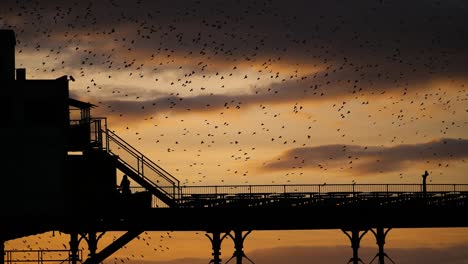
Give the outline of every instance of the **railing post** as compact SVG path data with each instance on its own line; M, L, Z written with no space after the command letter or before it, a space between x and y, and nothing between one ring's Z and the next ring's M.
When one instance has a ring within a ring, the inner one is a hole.
M283 192L285 195L286 191L286 185L283 185Z
M456 184L453 184L454 192L456 192Z
M141 175L144 176L144 156L145 155L141 154Z
M318 185L318 192L320 196L321 193L321 185Z

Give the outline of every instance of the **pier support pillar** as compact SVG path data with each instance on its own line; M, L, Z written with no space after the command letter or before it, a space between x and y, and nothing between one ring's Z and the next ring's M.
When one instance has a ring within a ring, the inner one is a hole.
M370 230L374 235L376 239L376 242L378 246L378 252L375 257L374 257L370 263L372 263L377 257L378 261L378 264L384 264L385 262L385 258L388 258L392 263L396 263L385 253L384 248L385 240L388 233L391 229L391 228L386 229L385 231L383 227L377 227L375 232L373 229Z
M99 239L106 233L104 232L100 233L102 234L97 235L97 232L89 232L82 235L82 238L85 239L88 245L88 259L94 259L96 255L98 246L97 247Z
M5 256L5 247L4 242L5 242L4 240L0 238L0 254L1 258L0 260L0 264L4 264Z
M234 258L236 258L236 264L242 264L243 257L244 258L246 258L250 263L254 264L254 263L251 259L246 256L243 250L243 245L246 238L251 232L251 231L246 232L243 236L242 231L243 230L234 230L234 236L229 233L228 234L229 237L233 240L234 244L235 250L232 257L226 262L226 264Z
M78 251L79 249L79 244L78 233L74 232L73 231L70 235L70 243L69 241L70 249L70 257L69 255L70 263L73 264L77 264L79 259Z
M213 258L212 259L209 263L216 264L221 264L221 257L220 259L221 251L221 244L224 239L228 234L221 236L221 232L219 232L215 231L217 232L212 232L212 236L211 237L207 234L205 234L210 240L210 241L212 245L212 254Z
M361 231L357 229L354 229L350 231L347 231L342 229L343 233L350 239L353 252L353 257L347 262L354 264L363 263L363 261L359 258L358 253L359 248L360 246L360 242L361 240L368 231L369 230L362 231L361 235L360 233Z
M96 254L97 250L97 243L98 241L96 232L92 232L88 233L88 238L85 237L86 242L87 240L88 248L88 258L94 258Z
M137 230L133 230L127 232L115 240L100 251L101 252L94 253L93 257L90 257L83 262L83 264L96 264L101 263L107 258L116 252L124 246L135 238L139 236L143 231ZM102 233L95 239L96 243L104 233ZM92 235L86 239L88 239L91 237L91 240L94 240L93 235Z

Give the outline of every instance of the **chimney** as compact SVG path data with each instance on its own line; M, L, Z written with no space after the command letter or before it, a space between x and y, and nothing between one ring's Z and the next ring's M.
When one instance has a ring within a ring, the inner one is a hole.
M15 34L13 30L4 30L0 29L0 80L15 80L15 49L16 41Z

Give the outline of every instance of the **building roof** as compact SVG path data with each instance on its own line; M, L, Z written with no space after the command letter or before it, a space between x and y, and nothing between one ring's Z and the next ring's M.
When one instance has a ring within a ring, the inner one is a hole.
M68 102L69 106L78 107L76 108L85 109L95 107L97 106L90 103L85 102L70 98L69 97Z

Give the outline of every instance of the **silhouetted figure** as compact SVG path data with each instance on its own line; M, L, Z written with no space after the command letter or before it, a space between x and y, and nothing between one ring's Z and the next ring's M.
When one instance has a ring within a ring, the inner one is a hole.
M429 177L428 171L427 173L427 169L423 175L422 174L423 182L423 197L426 198L427 191L426 186L426 179L428 175Z
M125 196L127 196L131 194L130 185L130 181L128 179L127 175L124 175L122 178L120 185L121 193Z

